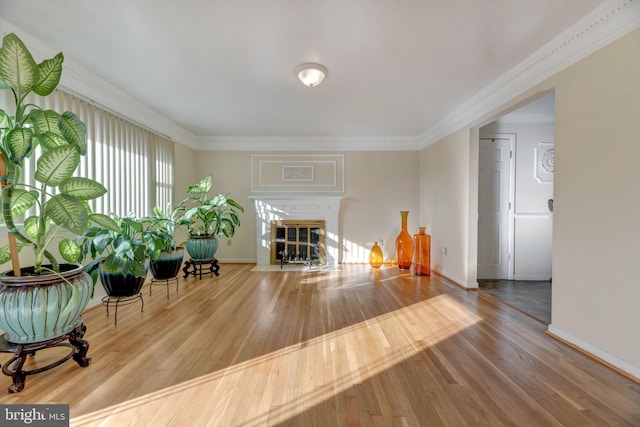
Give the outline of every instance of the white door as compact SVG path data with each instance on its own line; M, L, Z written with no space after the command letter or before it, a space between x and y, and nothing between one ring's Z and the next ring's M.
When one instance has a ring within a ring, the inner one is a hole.
M512 195L513 155L515 136L506 136L491 138L481 138L479 148L478 230L478 279L513 279L513 271L511 257L512 208L513 204Z

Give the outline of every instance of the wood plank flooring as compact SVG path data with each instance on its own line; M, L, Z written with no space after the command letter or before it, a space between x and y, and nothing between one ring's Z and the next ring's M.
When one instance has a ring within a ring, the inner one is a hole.
M52 370L28 377L25 390L15 395L0 395L0 403L69 403L73 426L395 426L640 426L640 386L547 336L543 324L509 307L470 291L465 291L438 276L416 276L395 267L373 271L366 265L345 265L341 272L252 272L249 264L223 264L218 277L181 279L178 293L172 284L169 300L163 287L143 288L145 303L143 314L137 304L119 308L117 327L101 306L84 313L92 363L85 369L70 361ZM35 367L54 355L39 354L26 362ZM4 385L8 386L11 380L3 375Z
M547 324L551 324L551 305L552 283L549 281L526 281L504 280L497 279L495 280L479 280L479 291L489 295Z

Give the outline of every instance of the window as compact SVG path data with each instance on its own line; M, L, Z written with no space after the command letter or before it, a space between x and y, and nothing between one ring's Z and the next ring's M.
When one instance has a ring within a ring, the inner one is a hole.
M137 216L150 215L154 206L158 205L164 210L172 204L173 182L173 143L169 140L75 96L58 90L44 99L34 94L29 101L45 109L51 109L58 112L71 111L78 115L87 127L87 155L82 157L80 166L77 171L77 175L94 179L103 184L109 192L102 197L89 202L94 212L121 216L131 213ZM32 156L25 165L24 173L19 182L28 185L39 185L34 178L36 156ZM0 91L0 104L11 105L10 91Z

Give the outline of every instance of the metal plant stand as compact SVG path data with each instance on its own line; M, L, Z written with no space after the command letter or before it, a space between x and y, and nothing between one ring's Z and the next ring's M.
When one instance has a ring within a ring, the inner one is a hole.
M191 273L195 276L198 275L199 279L203 279L202 278L203 271L206 274L210 274L212 273L218 276L220 267L216 258L213 258L209 260L199 261L189 260L185 262L185 266L183 268L184 276L182 277L187 278Z
M52 339L40 342L20 344L8 342L4 334L0 339L0 352L9 353L13 353L13 357L6 362L2 367L2 373L13 378L12 385L8 387L7 393L17 393L24 389L27 375L33 375L53 368L72 358L82 367L90 365L91 359L86 356L89 348L89 344L83 337L86 331L86 327L82 322L82 318L79 318L77 326L68 333ZM68 347L71 351L58 360L46 366L31 370L23 370L23 366L28 356L35 357L36 352L42 350L55 347Z
M109 306L115 306L114 325L117 325L117 317L118 307L121 305L127 305L132 304L138 301L138 298L141 302L141 312L145 311L144 310L144 301L141 293L129 296L106 296L102 298L102 303L106 308L106 316L109 316Z
M169 299L169 286L171 282L175 280L176 287L176 291L180 290L179 289L179 280L177 276L173 278L163 279L158 279L152 278L150 283L149 290L149 294L151 297L152 293L152 289L153 285L166 285L167 299Z

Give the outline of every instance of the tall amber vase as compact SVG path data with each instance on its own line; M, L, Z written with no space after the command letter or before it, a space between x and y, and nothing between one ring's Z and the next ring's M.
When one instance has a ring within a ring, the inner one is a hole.
M419 275L430 275L430 250L431 236L425 233L425 227L419 227L419 234L414 235L415 247L414 274Z
M413 249L413 240L407 229L407 220L409 212L407 211L401 211L402 229L396 240L396 252L398 267L402 269L410 269L412 263Z

